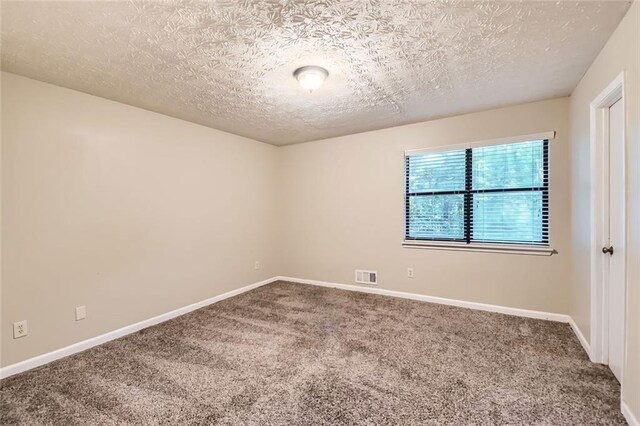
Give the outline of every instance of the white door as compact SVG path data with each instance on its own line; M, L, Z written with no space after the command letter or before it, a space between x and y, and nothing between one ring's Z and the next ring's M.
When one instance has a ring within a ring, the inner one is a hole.
M623 101L619 100L609 108L609 211L608 248L612 248L612 253L604 253L609 259L608 283L609 287L608 350L608 365L618 380L621 381L624 356L624 329L625 307L625 221L624 186L625 166Z

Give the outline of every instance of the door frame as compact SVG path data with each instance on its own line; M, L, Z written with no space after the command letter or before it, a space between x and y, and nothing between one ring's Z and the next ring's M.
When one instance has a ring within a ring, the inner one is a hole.
M618 101L622 101L623 127L623 165L624 169L623 188L623 202L625 211L624 228L625 240L624 255L624 289L625 323L626 319L627 267L626 251L628 223L628 216L626 212L627 196L626 160L628 150L626 136L625 76L623 70L591 103L590 109L591 198L590 269L591 284L590 289L591 296L590 337L590 359L594 362L608 364L609 345L608 336L609 302L609 272L607 259L600 249L606 245L604 228L608 223L609 218L608 205L609 189L607 184L609 171L609 118L608 109ZM626 358L626 324L623 325L624 346L623 355ZM624 378L624 360L623 358L621 374Z

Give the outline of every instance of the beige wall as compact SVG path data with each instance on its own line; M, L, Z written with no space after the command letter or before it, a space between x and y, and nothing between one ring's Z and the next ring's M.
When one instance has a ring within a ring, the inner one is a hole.
M354 284L354 268L378 270L380 288L514 307L561 313L568 311L570 249L569 194L570 166L568 124L568 98L540 102L285 147L281 147L283 210L283 272L285 276ZM404 150L461 143L549 131L557 130L557 139L551 142L551 244L560 254L549 257L524 255L445 251L403 248ZM415 268L415 279L407 278L407 267Z
M277 148L154 113L6 73L2 73L2 204L2 249L3 253L1 365L5 366L278 274L353 284L353 268L378 269L382 288L553 312L567 312L567 268L569 253L564 232L568 229L568 188L567 99L559 99L288 147ZM552 143L552 241L560 255L545 257L439 251L402 248L403 149L459 143L556 129L558 136ZM11 323L23 319L29 320L30 336L12 340ZM86 304L89 318L74 322L74 307ZM415 279L406 279L406 267L415 268ZM263 268L254 272L253 260L260 260Z
M279 273L276 218L277 148L251 140L85 94L9 74L2 73L2 247L3 251L1 365L5 366L273 276ZM13 341L12 322L24 319L29 321L29 336ZM76 305L87 306L88 319L75 323L74 316ZM262 269L254 271L254 260L262 261Z
M589 254L590 210L590 117L589 104L621 71L625 71L626 142L628 149L627 169L629 173L627 193L628 207L628 244L627 248L628 264L626 338L627 342L623 389L623 398L637 418L640 418L640 298L640 203L640 43L640 4L636 1L571 96L570 113L573 159L572 188L572 237L574 255L570 312L585 336L590 337L590 259Z

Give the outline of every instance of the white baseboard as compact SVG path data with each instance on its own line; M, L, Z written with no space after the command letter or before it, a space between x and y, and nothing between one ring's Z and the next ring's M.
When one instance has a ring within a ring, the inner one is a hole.
M583 348L587 354L590 360L593 361L591 351L590 345L573 319L571 317L569 323L573 331L577 337Z
M571 317L567 315L487 304L390 290L373 287L368 287L297 278L278 276L237 289L172 311L71 345L66 347L7 366L0 369L0 379L14 375L107 342L151 326L171 319L223 300L279 280L312 285L383 295L465 308L531 318L561 322L570 324L578 339L586 351L590 355L589 345Z
M637 417L633 414L628 405L623 401L621 401L621 409L622 413L626 420L629 426L640 426L640 422Z
M312 285L335 288L344 290L361 292L402 298L422 301L478 310L506 314L515 316L569 323L571 319L568 315L500 306L445 298L391 290L374 287L368 287L327 282L314 280L279 276L279 280Z
M93 347L166 321L193 311L262 286L278 280L279 278L275 277L263 281L248 285L196 303L177 309L101 335L26 360L0 368L0 379L4 378L29 370L64 357L86 350Z

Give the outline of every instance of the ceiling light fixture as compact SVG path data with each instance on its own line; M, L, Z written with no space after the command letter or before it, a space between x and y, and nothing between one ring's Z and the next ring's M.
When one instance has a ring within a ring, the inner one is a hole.
M305 90L308 90L310 93L320 88L328 75L328 71L322 67L316 66L306 66L299 68L294 71L294 76Z

